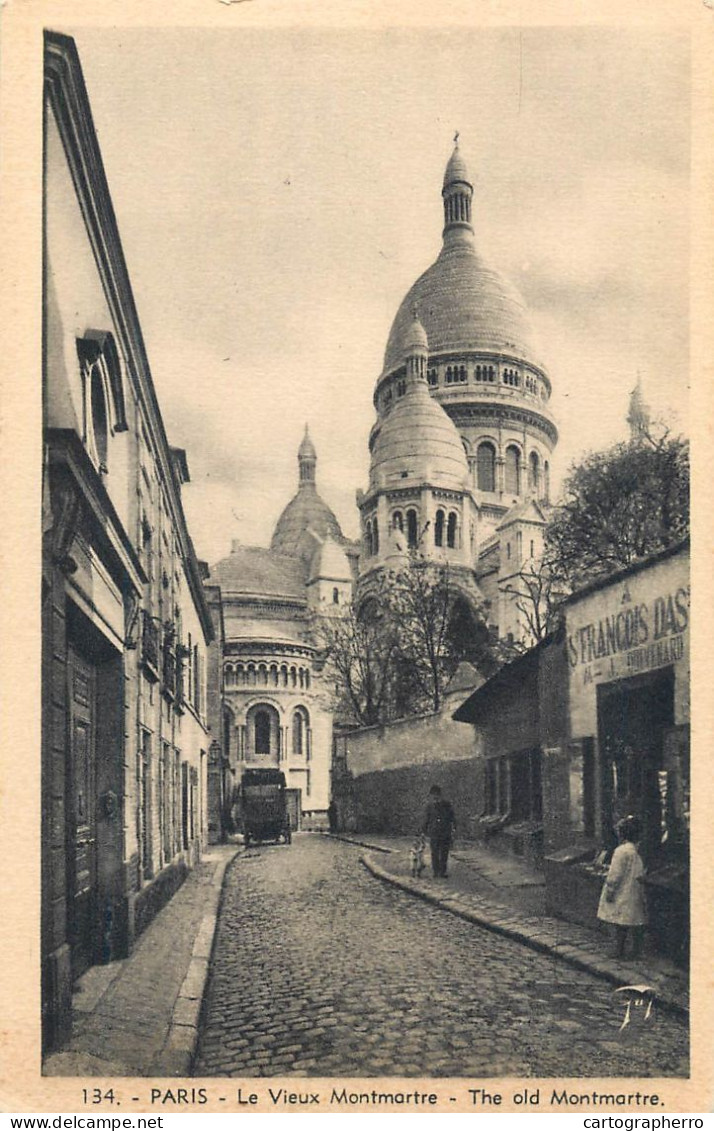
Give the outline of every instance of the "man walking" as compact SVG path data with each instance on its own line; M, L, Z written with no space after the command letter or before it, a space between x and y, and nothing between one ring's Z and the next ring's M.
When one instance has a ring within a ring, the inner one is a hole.
M452 843L455 826L455 817L453 808L450 802L442 797L441 788L437 785L433 785L430 790L422 830L425 836L429 837L433 874L435 878L446 877L448 855Z

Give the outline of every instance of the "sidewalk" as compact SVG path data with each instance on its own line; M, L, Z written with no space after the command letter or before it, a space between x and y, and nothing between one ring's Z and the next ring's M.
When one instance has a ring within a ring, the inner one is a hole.
M496 854L475 844L463 844L451 853L448 880L434 880L428 867L418 881L410 876L409 853L413 838L338 834L339 838L371 850L362 856L363 863L374 876L477 925L515 940L536 950L556 956L574 967L584 970L617 986L638 985L651 987L660 1006L681 1017L688 1017L689 1002L687 973L659 955L645 953L641 960L619 960L612 956L613 941L600 931L546 915L544 880L541 873L521 860Z
M186 879L184 884L145 930L128 959L90 968L78 982L73 999L73 1034L66 1047L44 1059L43 1076L186 1076L190 1071L198 1034L198 1022L208 972L225 868L239 849L238 845L212 845Z

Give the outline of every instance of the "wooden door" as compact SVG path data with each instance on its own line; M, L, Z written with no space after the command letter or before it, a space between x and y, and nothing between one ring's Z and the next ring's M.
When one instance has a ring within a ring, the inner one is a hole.
M70 869L70 934L73 976L77 977L95 961L97 950L96 925L96 720L95 702L96 680L94 666L70 648L69 658L70 750L69 816L71 842L69 847Z

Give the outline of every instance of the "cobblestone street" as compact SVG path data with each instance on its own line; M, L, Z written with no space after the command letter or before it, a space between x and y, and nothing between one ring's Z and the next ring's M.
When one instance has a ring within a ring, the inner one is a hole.
M265 846L238 855L227 874L195 1071L195 1076L430 1076L479 1078L499 1076L670 1076L687 1074L687 1030L684 1024L656 1010L646 1023L637 1019L619 1034L625 1009L611 987L599 979L423 903L372 878L359 862L359 850L351 845L306 835L297 837L291 847Z

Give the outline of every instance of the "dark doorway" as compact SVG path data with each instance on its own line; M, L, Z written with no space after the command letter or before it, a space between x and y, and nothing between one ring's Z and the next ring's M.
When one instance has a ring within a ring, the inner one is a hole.
M542 819L542 801L541 756L539 749L535 749L511 756L510 763L511 797L510 810L512 821L534 820L538 821Z
M648 675L597 686L598 734L601 755L602 806L603 834L608 847L614 847L616 841L614 827L618 820L631 813L641 820L641 850L646 864L650 867L661 858L670 837L667 816L668 803L667 790L668 785L664 754L664 735L673 723L674 699L674 673L671 667Z

